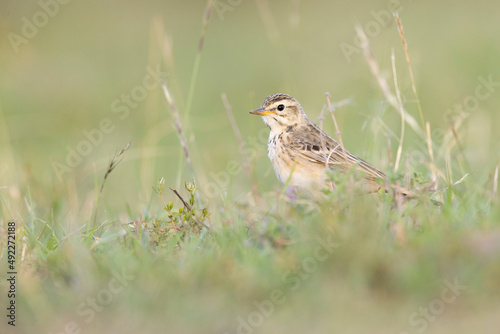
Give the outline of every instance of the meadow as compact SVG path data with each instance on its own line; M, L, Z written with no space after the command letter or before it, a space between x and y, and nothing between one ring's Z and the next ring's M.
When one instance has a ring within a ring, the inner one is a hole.
M84 1L45 0L24 2L7 1L0 3L0 126L0 333L321 333L497 333L500 326L500 211L498 187L500 136L495 127L500 123L500 42L496 4L484 1L359 1L355 2L282 0L135 1ZM298 98L309 117L335 138L334 114L345 147L386 173L391 181L421 194L418 199L403 202L396 192L357 195L346 176L330 174L337 187L319 199L291 196L277 180L267 157L268 127L249 111L259 107L266 96L280 91Z

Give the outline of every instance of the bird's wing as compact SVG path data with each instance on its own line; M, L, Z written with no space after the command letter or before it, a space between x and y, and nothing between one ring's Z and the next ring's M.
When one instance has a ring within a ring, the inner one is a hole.
M290 135L289 144L296 154L313 163L325 165L326 160L330 169L339 169L344 172L355 166L357 170L363 172L366 178L372 180L379 178L386 178L385 174L365 161L355 156L346 150L343 152L341 145L319 128L315 127L306 131L296 131Z

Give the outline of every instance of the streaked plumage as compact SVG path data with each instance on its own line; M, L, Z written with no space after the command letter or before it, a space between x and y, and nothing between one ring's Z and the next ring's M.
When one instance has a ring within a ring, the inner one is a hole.
M271 130L268 143L268 155L271 161L278 180L284 185L290 177L289 185L297 189L309 192L318 190L326 185L325 172L327 168L345 173L352 168L361 173L365 181L362 186L368 192L377 192L381 187L375 180L380 179L387 179L385 174L365 161L345 150L345 155L339 143L327 134L308 118L297 100L287 94L274 94L265 99L260 109L252 110L251 114L260 115Z

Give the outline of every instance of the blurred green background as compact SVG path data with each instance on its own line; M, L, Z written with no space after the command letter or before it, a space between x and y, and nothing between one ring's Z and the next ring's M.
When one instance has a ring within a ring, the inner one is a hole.
M53 217L69 234L88 222L92 215L98 186L114 153L131 140L132 145L121 163L109 177L101 199L99 221L118 221L125 223L140 218L149 207L161 212L161 204L150 188L163 176L167 186L179 189L182 182L192 178L180 147L171 110L159 85L147 92L147 96L122 119L114 112L113 103L142 84L148 68L160 68L175 100L186 136L199 188L213 211L224 210L216 206L221 197L241 199L249 192L250 184L244 172L237 173L228 181L220 176L231 160L242 165L237 142L220 96L226 93L243 140L256 148L250 162L260 191L267 192L280 187L268 160L266 142L261 140L254 144L256 136L267 137L267 129L258 117L248 115L250 110L259 107L266 96L279 92L290 94L298 99L311 119L316 122L326 101L324 93L329 92L334 102L350 98L350 104L339 108L336 113L344 143L349 150L385 171L389 170L388 141L394 155L397 146L401 123L399 116L386 102L362 54L355 44L355 24L373 27L370 43L375 58L392 86L391 55L394 51L400 89L407 109L418 121L419 117L401 40L395 23L381 25L377 18L389 12L391 1L241 1L215 0L200 55L198 50L207 1L72 1L56 5L49 0L20 2L8 0L0 3L0 169L0 190L3 199L2 220L14 219L21 222L28 216ZM417 1L401 0L397 6L403 25L423 114L433 130L450 131L446 116L474 94L483 77L500 82L498 18L499 6L491 1ZM494 85L490 95L472 107L457 130L464 157L457 149L451 153L452 182L469 172L473 181L486 182L499 162L500 134L494 129L500 122L500 88ZM59 179L53 164L65 164L68 153L86 140L84 132L98 129L103 119L110 119L113 128ZM203 265L211 259L207 254L190 267L202 266L193 279L199 290L211 289L201 283L205 274L224 286L224 275ZM427 150L423 141L407 125L402 157ZM187 312L197 295L183 301L182 291L163 290L162 298L168 299L174 293L171 307ZM201 305L217 304L230 309L233 301L228 289L228 301L216 293L200 296ZM291 319L302 309L300 300L267 328L277 331L284 330L279 319ZM58 318L59 306L53 305L38 316L35 311L29 316L57 318L59 323L49 328L60 328L69 318ZM342 283L327 295L355 305ZM142 305L158 290L146 288L128 299ZM22 37L27 20L32 22L35 15L41 23L31 38ZM206 196L207 185L218 181L229 187L218 187L222 195ZM256 261L250 267L246 281L258 280L261 262ZM49 304L52 288L42 288L46 295L35 298L30 305ZM315 319L314 311L304 313L304 328L296 328L297 333L311 330L310 319ZM130 307L126 312L139 329L141 309ZM425 162L411 160L411 170L429 173ZM344 323L362 329L367 323L356 324L356 315L348 314ZM100 317L100 329L127 327L121 323L105 323ZM147 265L169 266L170 261L147 258ZM440 169L447 170L444 155L436 154L436 163ZM383 323L378 314L366 312L368 322ZM328 116L323 124L328 133L334 134L333 122ZM25 280L35 286L25 296L36 296L40 282ZM297 299L315 294L314 282ZM405 304L401 319L415 310L414 305ZM480 316L471 320L469 329L486 322ZM60 297L72 310L81 299L70 300ZM348 44L358 51L348 56L341 49ZM195 315L193 319L209 322L209 313ZM455 329L454 318L447 319L443 327ZM45 24L41 2L51 13ZM190 89L194 91L190 111L186 114ZM326 318L316 316L318 332ZM398 302L388 301L389 309L398 310ZM140 269L139 260L133 259L129 266ZM193 77L197 55L199 59L199 72ZM228 288L240 289L234 277ZM69 252L68 263L81 255ZM359 304L366 292L356 291ZM171 279L182 282L185 277L180 274ZM434 256L431 251L423 259L432 260ZM92 268L91 273L100 274L100 268ZM274 269L264 268L271 277ZM121 312L118 307L105 312ZM217 263L224 267L225 258Z
M17 54L7 36L11 32L22 35L23 16L30 20L41 8L37 1L2 1L1 34L5 37L0 45L2 141L2 185L15 186L38 184L43 188L67 191L67 183L81 195L94 187L94 177L101 178L113 153L132 139L133 145L124 162L110 179L105 199L112 207L128 203L134 207L148 201L151 196L151 185L160 177L166 177L167 184L176 185L179 167L178 160L183 159L170 111L160 87L148 92L147 96L123 121L112 110L111 103L142 83L148 65L154 68L161 65L179 109L200 183L210 181L210 174L224 170L229 160L241 161L234 136L220 97L223 91L227 94L244 141L265 127L260 120L247 112L259 106L266 96L278 92L289 93L299 100L312 120L316 121L326 100L323 93L331 92L333 102L351 98L351 104L338 110L337 115L346 146L354 153L387 170L387 132L371 120L379 116L399 136L400 121L396 112L386 105L362 54L354 53L347 59L340 48L342 42L354 46L354 23L359 22L363 27L376 21L372 12L387 11L389 1L309 2L297 1L270 1L267 9L259 10L258 1L215 2L202 53L189 119L184 114L206 5L206 1L150 1L146 3L115 1L71 1L60 6L55 16L24 44L19 44ZM446 1L440 3L401 1L399 7L424 115L433 128L449 129L442 115L473 93L478 83L478 76L500 78L498 59L500 45L496 27L496 11L489 2ZM498 160L498 134L492 127L500 122L497 110L500 94L495 92L472 112L461 134L474 170ZM401 90L408 110L419 119L402 47L395 23L391 22L370 40L374 55L392 84L390 54L394 48ZM110 118L115 127L71 172L65 173L62 181L56 177L53 162L64 163L69 148L74 148L85 138L82 131L96 129L103 118ZM278 186L267 159L265 143L261 143L258 155L251 163L258 168L256 174L264 191ZM233 181L234 192L241 193L249 187L242 172ZM416 145L412 131L408 128L403 154L409 154ZM324 125L329 133L334 133L331 119L327 118ZM184 163L182 178L191 178ZM171 46L173 59L168 58L167 44ZM398 142L392 138L392 150L396 150Z

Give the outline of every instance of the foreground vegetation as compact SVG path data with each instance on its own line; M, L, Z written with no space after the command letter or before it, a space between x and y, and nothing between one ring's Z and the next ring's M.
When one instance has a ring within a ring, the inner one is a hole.
M436 205L424 197L401 205L394 202L394 194L354 195L346 188L342 191L328 191L324 200L318 202L277 193L259 194L258 204L250 205L248 201L228 200L224 206L206 208L196 200L197 188L190 182L176 192L184 200L174 207L175 192L165 191L165 179L154 186L158 200L137 219L108 221L92 227L91 221L76 232L68 233L63 225L49 217L29 216L18 222L19 308L18 332L107 332L165 331L174 332L246 333L283 331L298 333L315 331L328 332L350 328L353 332L367 330L374 332L417 333L428 329L429 333L458 332L478 331L478 325L487 328L498 320L495 314L500 291L498 283L500 258L499 210L498 197L489 191L465 191L468 187L449 186L445 191L444 205ZM342 187L342 179L337 177L337 186Z

